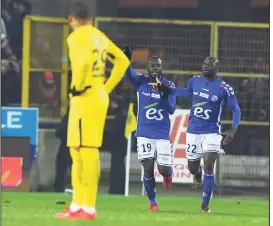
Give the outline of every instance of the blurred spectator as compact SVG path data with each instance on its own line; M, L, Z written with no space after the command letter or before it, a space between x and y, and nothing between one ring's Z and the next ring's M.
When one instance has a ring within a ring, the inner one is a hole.
M243 80L240 86L240 90L242 94L244 96L243 100L245 100L242 105L241 107L243 112L242 114L245 119L250 120L256 121L259 120L265 121L268 116L267 107L269 104L267 100L269 100L268 94L269 92L269 88L266 83L264 79L254 78L249 78Z
M20 101L21 87L21 80L19 72L20 72L20 67L17 59L15 55L14 54L9 42L7 33L5 29L5 24L3 20L1 20L1 74L1 89L2 93L1 98L1 105L4 106Z
M67 125L69 114L69 108L66 113L63 117L59 126L56 130L55 134L57 138L59 138L61 142L59 148L56 161L56 174L54 186L54 191L57 192L64 192L65 190L65 186L67 182L67 173L68 169L71 165L72 162L70 154L69 149L67 146Z
M31 12L31 6L28 0L3 0L3 5L1 10L3 19L6 23L6 27L9 39L10 42L16 56L20 61L22 57L22 48L23 26L23 21L25 16Z
M34 87L31 88L36 92L31 93L31 102L34 103L38 104L42 115L54 117L54 116L58 116L60 111L59 108L60 107L59 100L59 89L56 80L55 75L51 72L45 72L42 76L36 75L39 76L38 84Z
M24 16L30 12L30 3L26 0L3 0L1 9L1 52L1 70L2 74L1 78L2 80L1 87L3 96L1 96L2 106L5 106L13 104L18 104L21 100L21 83L20 62L22 54L23 21Z
M259 57L258 59L257 57L257 61L255 65L256 65L256 69L257 73L265 73L269 74L270 70L270 65L267 63L265 61L262 57Z
M60 61L53 59L56 59L56 55L52 48L51 44L47 41L42 41L37 43L37 48L33 48L33 50L31 54L31 63L32 67L37 68L59 68L60 66Z
M7 33L5 23L3 19L1 17L1 40L3 40L7 38Z

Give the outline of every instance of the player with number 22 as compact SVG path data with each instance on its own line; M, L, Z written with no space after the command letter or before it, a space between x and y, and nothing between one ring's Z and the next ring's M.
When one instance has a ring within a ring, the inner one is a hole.
M158 89L162 95L166 96L167 95L186 97L193 96L188 128L187 127L186 142L187 146L186 153L190 173L194 175L194 182L202 185L202 171L200 167L200 160L202 156L204 159L203 198L201 206L201 210L205 212L210 212L209 203L214 187L214 165L217 158L218 154L222 152L221 145L225 145L231 142L233 139L240 122L241 112L233 88L217 76L220 64L218 59L214 57L207 57L203 63L202 69L203 75L193 76L189 82L186 88L171 88L160 82L158 79L156 83L149 84ZM223 107L226 102L233 113L232 127L224 133L221 133L221 122L223 114ZM222 134L225 138L222 142Z

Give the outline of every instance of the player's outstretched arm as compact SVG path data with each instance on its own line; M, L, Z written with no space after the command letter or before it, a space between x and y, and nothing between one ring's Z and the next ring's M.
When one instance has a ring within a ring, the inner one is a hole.
M114 66L110 75L110 76L105 85L105 87L109 94L115 88L122 78L124 76L127 69L130 64L130 62L129 60L120 48L118 48L109 38L108 40L108 56L113 60L111 60L114 64Z
M170 93L177 97L182 97L186 98L191 96L193 94L186 88L172 88Z
M191 79L188 84L186 88L173 88L161 83L158 79L156 83L148 83L152 86L160 91L162 95L167 96L171 94L172 95L178 97L184 97L186 98L191 96L193 91L192 87L192 83L193 83L192 79Z
M131 82L135 87L138 87L141 83L142 79L141 75L136 73L133 69L131 65L130 65L126 71L126 74L125 75L127 80ZM126 46L124 50L123 51L125 55L126 55L130 62L131 62L132 52L130 50L129 46Z
M126 76L125 74L127 80L131 82L135 87L138 87L140 85L142 77L141 79L141 75L136 73L133 69L131 65L130 65L127 70L126 72Z
M226 100L229 107L232 111L233 116L232 119L232 127L228 130L222 133L225 137L225 138L223 141L223 145L225 145L229 143L233 140L234 137L238 127L240 123L241 117L241 111L236 97L233 90L230 91L232 92L228 92Z
M170 88L172 89L171 92L174 96L178 97L182 97L186 98L192 96L193 92L193 78L191 79L190 80L186 88L180 88L182 87L174 88Z

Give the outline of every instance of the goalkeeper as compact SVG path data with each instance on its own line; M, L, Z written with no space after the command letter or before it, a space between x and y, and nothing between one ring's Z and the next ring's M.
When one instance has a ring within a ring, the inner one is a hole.
M95 206L97 194L100 171L99 149L102 144L103 133L109 102L109 94L120 81L129 65L129 61L122 51L100 31L90 25L90 20L87 7L82 3L75 3L71 9L68 19L69 24L73 31L69 36L67 40L72 71L72 79L70 87L70 110L68 124L67 145L70 149L70 153L72 158L72 180L73 192L72 202L69 208L55 217L58 219L70 219L75 220L92 219L96 219L96 211ZM105 74L106 60L109 57L114 64L110 77L105 84Z

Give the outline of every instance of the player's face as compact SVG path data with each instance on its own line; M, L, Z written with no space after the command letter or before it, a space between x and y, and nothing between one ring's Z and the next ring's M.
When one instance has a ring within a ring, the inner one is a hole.
M212 78L216 76L217 74L217 73L219 66L219 60L217 58L209 57L208 58L207 57L203 63L202 68L203 75L207 77Z
M160 77L162 72L162 64L161 59L157 58L153 58L151 59L150 59L147 66L147 70L149 74L152 78Z

